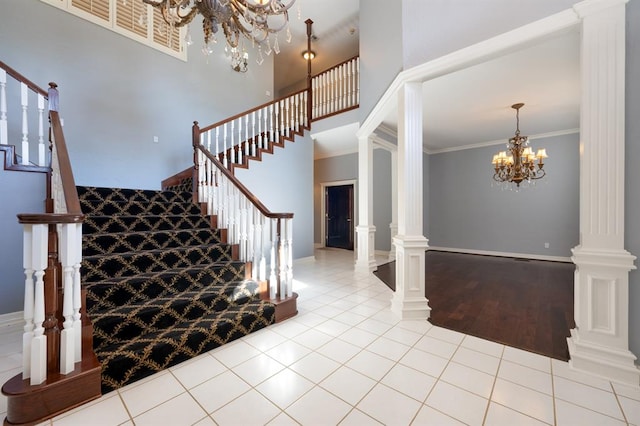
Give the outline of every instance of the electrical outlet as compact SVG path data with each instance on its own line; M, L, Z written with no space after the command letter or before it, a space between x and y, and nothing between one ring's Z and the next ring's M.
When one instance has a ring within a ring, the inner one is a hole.
M153 138L153 142L156 143L160 142L159 141L159 140L158 136L154 136Z
M544 248L547 249L548 249L550 245L548 244L550 243L546 242L544 244Z

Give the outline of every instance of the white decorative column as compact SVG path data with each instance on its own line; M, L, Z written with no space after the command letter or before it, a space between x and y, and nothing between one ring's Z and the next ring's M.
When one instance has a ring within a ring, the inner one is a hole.
M391 240L391 245L388 258L389 261L394 261L396 258L396 249L394 240L398 233L398 182L398 166L397 168L398 157L397 150L390 151L391 157L391 175L392 219L391 223L389 224Z
M423 216L422 111L422 83L405 83L399 91L398 119L398 235L393 239L396 249L396 289L391 301L391 310L403 319L428 319L431 310L425 295L425 251L428 246L428 241L423 234Z
M576 264L575 283L575 328L568 339L571 367L587 371L608 379L640 386L640 371L634 364L636 357L628 350L628 272L634 268L635 257L624 249L624 184L625 108L625 0L584 1L573 7L582 20L582 96L580 130L581 136L580 179L580 244L574 248L572 260Z
M375 232L376 228L373 224L373 143L369 141L369 137L360 137L358 143L358 226L356 227L357 241L357 257L355 266L357 270L369 272L373 271L376 267L375 254Z

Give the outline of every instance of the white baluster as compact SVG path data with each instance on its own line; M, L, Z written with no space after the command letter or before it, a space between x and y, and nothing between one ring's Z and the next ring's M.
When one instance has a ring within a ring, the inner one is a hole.
M264 281L267 279L266 272L266 259L265 252L264 235L266 230L266 226L264 226L265 221L265 217L259 212L258 230L259 238L259 250L260 258L259 273L259 277L260 281Z
M286 288L286 270L287 256L286 252L287 248L287 238L286 233L287 229L284 219L278 219L280 224L279 251L279 271L280 285L279 294L281 299L285 298L287 293Z
M63 329L60 335L60 374L68 374L74 370L75 356L75 348L74 350L75 339L73 327L73 297L74 283L75 243L75 224L63 224L59 226L59 252L62 271L63 295L63 306L62 313L64 320L63 325Z
M339 110L340 110L344 109L345 105L345 99L344 82L345 72L344 74L345 69L344 64L339 67L338 71L339 77L339 83L338 87L339 93L338 92L339 102Z
M321 81L320 106L320 113L319 117L323 117L326 113L326 103L327 95L326 97L327 86L326 88L327 75L328 74L324 73L320 76Z
M245 156L248 157L251 155L249 140L248 123L249 125L249 115L248 115L246 116L245 117L245 136L244 140Z
M215 128L215 154L216 158L220 158L218 157L219 151L219 132L220 128L219 126Z
M256 113L254 110L252 113L252 156L255 157L257 156L257 146L256 137L257 139L256 130Z
M242 164L243 162L243 153L242 144L243 146L242 137L242 117L238 117L238 141L236 146L234 146L235 159L233 162L237 164Z
M230 157L228 161L230 165L237 162L235 143L235 120L231 120L230 139L230 147L229 154Z
M291 112L292 114L291 107L292 97L288 97L285 101L286 119L285 128L286 136L290 138L290 133L293 126L291 118Z
M228 168L227 153L227 123L224 123L223 128L223 161L222 161L225 168Z
M304 118L303 121L305 127L309 127L309 123L312 117L308 117L308 110L307 106L308 98L308 92L306 91L304 92L303 93L303 107L302 109Z
M262 132L262 113L263 109L262 108L258 110L258 122L257 120L258 126L257 136L258 138L258 148L264 148L263 141L264 140Z
M317 90L317 81L318 81L317 77L314 77L311 82L312 102L312 112L313 116L318 116L317 109L317 97L318 99Z
M275 135L273 140L276 144L280 142L280 128L279 124L280 106L280 102L277 102L274 106L274 121Z
M23 357L23 371L22 378L26 379L31 377L31 350L34 333L34 289L35 285L34 278L34 269L32 257L33 253L33 236L32 225L25 224L23 232L23 266L25 273L25 291L23 317L25 321L23 337L23 347L22 351Z
M82 361L82 327L81 314L80 312L82 307L81 290L81 278L80 269L82 261L82 223L78 223L70 226L75 226L76 230L75 232L74 259L73 270L74 268L73 283L73 326L75 337L75 342L74 346L76 363Z
M356 85L355 83L356 89L356 104L359 104L360 92L360 62L359 58L360 57L356 58Z
M286 290L287 288L286 297L292 297L293 293L293 245L292 247L293 240L292 235L293 223L293 219L287 219L285 223L287 228L287 239L288 237L287 254L288 254L286 275L287 277L286 281L287 283Z
M206 144L204 144L209 152L211 151L211 130L210 130L206 132Z
M32 268L35 272L35 283L33 317L34 325L33 338L31 343L30 374L30 385L38 385L45 381L47 376L46 365L47 358L46 354L47 346L47 338L44 334L43 322L45 317L44 282L43 278L47 264L48 238L48 225L42 224L31 225L32 249Z
M262 247L260 246L261 242L260 233L262 229L260 219L260 214L254 205L253 210L253 261L252 276L254 279L259 281L263 279L260 274L260 258Z
M276 299L277 289L276 264L276 236L274 226L274 222L278 219L271 219L270 222L271 245L270 262L269 291L270 289L270 299Z
M21 164L25 165L29 165L29 153L28 130L28 116L27 112L28 106L28 87L25 83L21 83L21 95L22 117L22 150L21 152L22 156L22 160Z
M274 111L273 113L274 104L270 104L268 107L268 111L269 131L269 140L270 142L274 142L274 125L273 127Z
M6 97L6 72L4 69L0 69L0 144L4 145L8 144L7 108Z

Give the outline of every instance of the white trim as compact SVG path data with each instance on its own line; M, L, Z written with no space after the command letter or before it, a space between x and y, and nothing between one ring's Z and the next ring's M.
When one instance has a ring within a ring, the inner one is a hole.
M453 147L438 149L429 149L425 148L425 152L430 155L464 150L491 146L502 145L506 144L507 138L503 139L477 143L468 145ZM528 140L533 140L554 137L573 134L579 134L580 132L579 128L572 129L569 129L551 132L544 133L528 136Z
M297 258L299 259L294 259L294 264L305 264L315 262L316 259L315 256L306 256L308 257Z
M397 130L390 126L384 123L379 124L379 125L376 130L381 132L395 139L397 139Z
M383 121L387 114L396 104L399 91L407 82L424 82L486 61L513 51L522 49L525 45L553 35L579 24L580 20L574 10L569 9L542 19L443 56L401 72L397 76L382 96L380 100L369 114L356 133L358 138L367 136L375 131Z
M0 314L0 334L8 327L21 327L24 322L24 314L22 310L17 312L8 313L4 314Z
M354 149L348 149L337 151L332 151L325 154L322 154L314 155L314 161L317 160L335 157L357 153L358 151L357 147Z
M383 149L390 152L397 152L398 147L394 144L393 143L381 138L377 135L374 133L369 136L370 141L372 141L374 149Z
M560 262L571 263L571 257L553 256L532 254L504 252L458 248L453 248L433 246L429 246L427 250L450 252L454 252L468 254L486 255L488 256L505 257L527 259Z
M374 250L374 252L375 256L379 256L383 257L388 258L390 252L387 250ZM385 263L388 263L388 260L385 260Z

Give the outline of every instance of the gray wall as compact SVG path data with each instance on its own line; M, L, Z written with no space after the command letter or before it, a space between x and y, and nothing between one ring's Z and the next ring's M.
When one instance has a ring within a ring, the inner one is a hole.
M391 204L391 155L388 151L381 149L375 149L373 155L374 170L373 175L373 185L374 189L373 202L373 223L376 227L375 244L375 250L389 251L391 247L390 229L389 225L392 219ZM356 194L357 194L358 164L358 154L349 154L340 156L319 159L314 162L314 243L323 244L323 237L321 233L321 209L322 197L321 184L347 180L356 180Z
M640 82L637 77L640 73L640 28L638 24L640 20L640 2L632 1L627 4L626 31L626 124L626 149L625 182L626 186L625 197L626 206L625 217L625 234L626 248L635 256L640 255L640 194L639 184L640 180L640 169L638 165L640 161L640 120ZM640 356L640 296L640 272L636 270L629 274L629 329L630 349L636 356Z
M576 0L449 0L402 0L402 58L404 70L527 24L572 7Z
M201 25L192 25L194 43L191 47L187 63L36 0L3 0L0 18L0 59L42 87L52 80L59 84L61 115L65 121L65 133L77 184L156 189L160 187L161 180L192 165L192 152L190 136L192 120L197 120L206 125L267 101L265 92L272 89L272 63L268 57L260 68L252 61L246 75L232 71L221 49L206 59L201 53ZM44 180L41 174L0 171L0 233L2 237L0 248L0 314L23 310L22 229L16 218L17 213L43 212ZM159 136L159 144L152 143L154 134Z
M22 267L23 261L23 229L16 216L19 213L40 213L44 211L45 188L45 175L41 173L29 173L4 170L0 165L0 233L2 241L0 245L0 315L23 310L25 274ZM5 161L3 152L0 156L0 160Z
M547 176L536 183L535 187L525 188L516 191L511 188L505 191L492 183L491 157L501 146L493 146L431 155L429 161L429 231L429 245L451 248L570 257L570 249L579 244L579 136L574 134L549 138L532 140L533 148L546 147L549 157L546 162ZM549 249L544 248L545 241L549 243Z
M65 131L77 184L158 189L163 179L188 167L193 162L190 136L192 121L197 120L204 126L267 101L266 90L272 91L273 79L272 57L267 57L261 67L251 60L248 73L234 73L224 55L222 43L209 58L199 52L203 42L201 25L195 21L191 28L194 43L189 49L187 62L172 57L37 0L3 0L0 18L0 59L42 86L53 80L59 84L61 116L65 119ZM153 136L159 136L159 143L153 143Z
M396 76L402 69L402 34L403 30L402 13L402 0L361 0L360 5L359 27L360 31L360 102L359 113L361 123L366 118Z
M274 155L264 154L260 162L252 161L248 169L235 169L235 176L272 212L294 212L293 229L294 259L313 256L313 143L307 131L303 137L297 136L294 142L286 142L285 148L275 148Z

